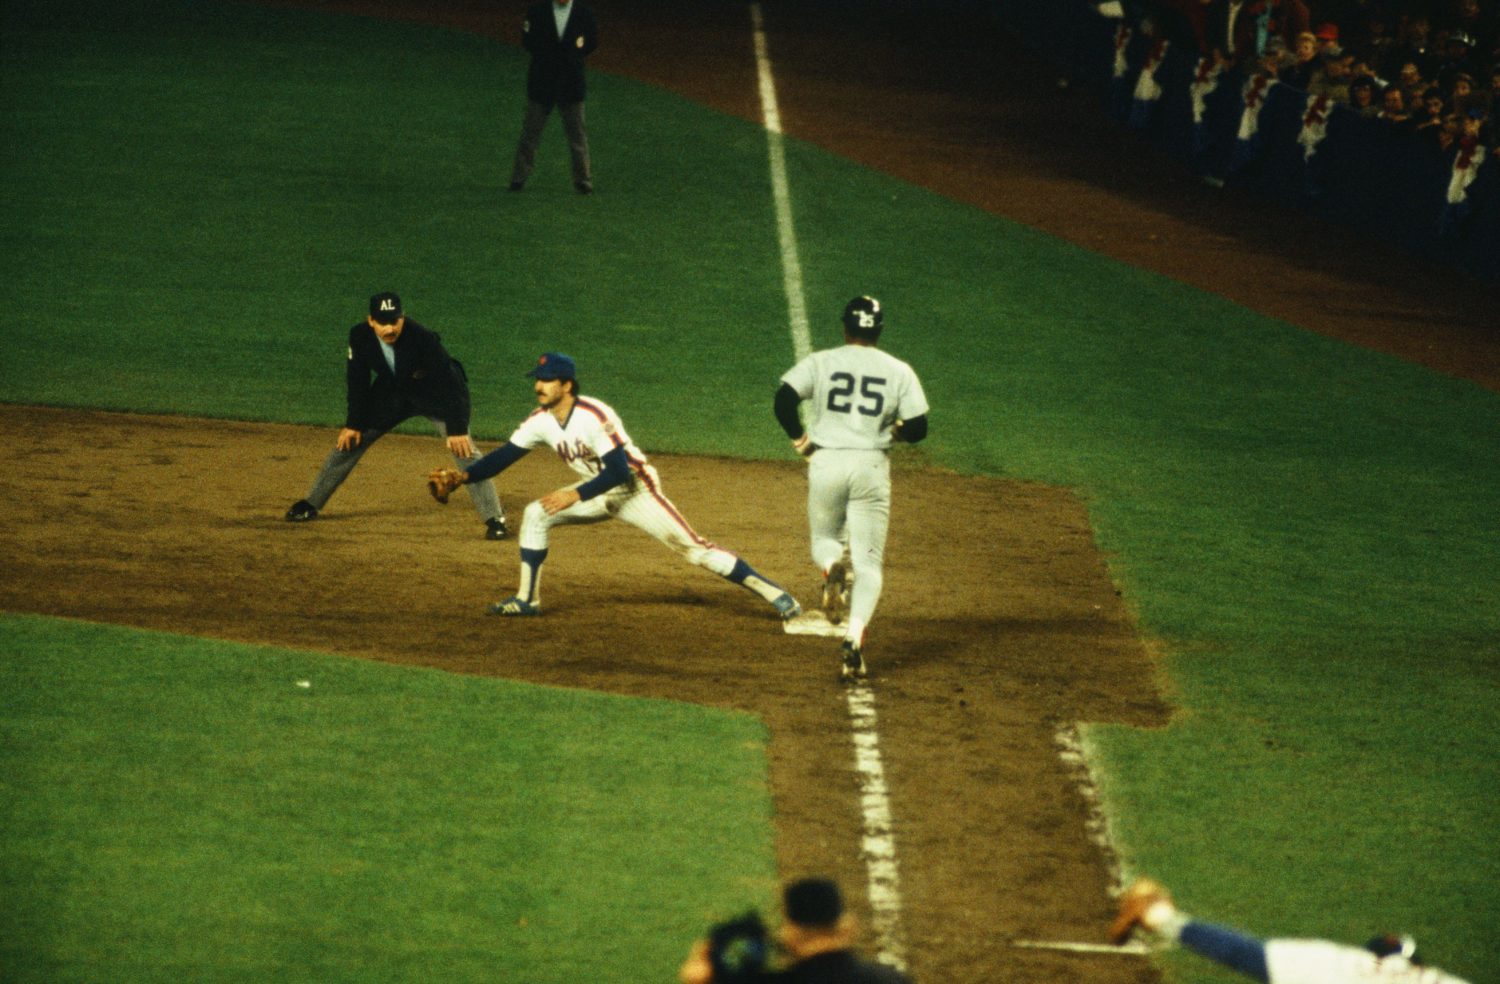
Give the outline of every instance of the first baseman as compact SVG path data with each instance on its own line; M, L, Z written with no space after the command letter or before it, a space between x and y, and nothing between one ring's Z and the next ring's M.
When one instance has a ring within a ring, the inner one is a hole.
M306 497L291 505L284 518L299 523L314 519L373 443L404 420L421 414L430 420L461 468L479 459L469 434L470 398L464 367L445 350L439 335L405 316L400 297L385 291L370 298L368 317L349 329L346 365L346 416L332 452L328 455ZM484 482L470 487L471 498L490 539L504 539L508 534L503 509L492 483Z
M1199 921L1179 912L1166 888L1151 879L1143 878L1133 883L1121 896L1118 915L1110 929L1110 941L1121 945L1138 926L1265 984L1467 984L1462 979L1423 964L1411 937L1387 934L1377 935L1361 948L1319 939L1260 939L1226 927Z
M519 534L520 584L514 596L488 606L490 615L533 616L541 614L539 586L542 566L548 554L551 528L562 525L594 523L617 517L651 534L685 559L751 591L771 604L783 620L801 614L801 606L792 595L754 570L745 561L699 536L662 490L656 470L631 441L615 411L601 400L580 395L573 358L549 351L530 370L538 406L516 429L505 444L463 471L438 469L428 483L441 502L456 485L494 477L536 447L549 447L583 479L533 501L525 508Z
M919 379L909 364L876 349L883 327L883 313L877 299L862 295L848 302L842 316L845 345L809 355L784 374L774 400L775 416L799 453L808 458L808 511L812 558L824 577L823 606L831 622L849 618L841 646L843 679L865 677L864 636L882 590L884 556L891 502L891 482L887 452L894 440L917 442L926 437L928 405ZM809 407L806 429L799 417L799 404Z

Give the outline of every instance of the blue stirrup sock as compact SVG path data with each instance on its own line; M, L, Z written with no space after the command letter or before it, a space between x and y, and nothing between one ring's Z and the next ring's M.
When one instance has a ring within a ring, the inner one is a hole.
M1265 984L1269 981L1264 945L1261 940L1225 927L1190 920L1182 930L1179 939L1181 945L1207 958L1252 977Z
M767 601L773 601L785 593L783 588L763 577L742 559L736 558L735 566L724 578L753 592Z
M541 567L548 553L547 549L535 550L520 548L521 565L520 584L516 593L524 602L536 604L538 596Z

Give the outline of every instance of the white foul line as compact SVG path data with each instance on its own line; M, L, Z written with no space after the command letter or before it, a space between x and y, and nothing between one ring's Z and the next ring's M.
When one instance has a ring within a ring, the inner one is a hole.
M750 6L761 103L768 137L769 165L783 271L784 289L795 357L798 362L811 353L810 333L803 290L803 282L787 178L784 142L760 5L753 2Z
M860 682L849 687L847 701L850 715L864 826L861 853L867 868L868 891L877 956L883 962L902 970L906 968L906 948L902 926L902 906L894 827L878 740L874 695L868 684Z
M902 907L893 818L879 747L874 695L867 683L850 685L847 696L863 820L861 851L867 870L868 892L876 954L880 961L903 971L906 967L906 947L902 925ZM797 362L812 352L802 276L787 177L784 143L760 4L750 4L761 103L768 137L769 163L792 342Z

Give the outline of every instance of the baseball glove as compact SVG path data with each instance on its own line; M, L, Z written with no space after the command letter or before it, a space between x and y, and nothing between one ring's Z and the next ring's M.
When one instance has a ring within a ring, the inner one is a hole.
M447 503L452 492L465 483L468 477L468 473L450 468L437 468L430 472L427 481L428 489L435 500L443 504Z

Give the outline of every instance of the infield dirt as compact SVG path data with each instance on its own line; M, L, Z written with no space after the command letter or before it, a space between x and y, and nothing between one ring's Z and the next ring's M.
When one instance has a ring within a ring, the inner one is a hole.
M280 514L307 486L333 430L0 406L0 447L6 456L0 607L627 694L664 697L753 711L768 723L779 870L787 876L816 871L837 876L864 910L859 807L847 713L831 640L785 635L765 603L673 558L645 535L620 523L560 532L549 560L541 620L501 621L480 613L515 584L515 544L486 542L464 496L442 509L428 499L419 476L447 459L434 437L386 437L316 522L293 527ZM1069 490L919 470L899 456L885 596L868 643L898 844L912 969L920 981L1149 982L1156 974L1144 959L1015 949L1012 939L1101 941L1111 913L1107 860L1087 835L1085 805L1054 746L1058 725L1081 720L1162 724L1170 709L1156 688L1153 665L1094 545L1084 504ZM1085 95L1055 89L1055 76L1007 39L885 13L850 21L808 4L764 4L786 131L911 181L1205 288L1301 326L1367 344L1497 388L1500 360L1486 319L1491 293L1301 217L1198 186L1129 135L1110 133ZM607 37L593 63L749 119L759 115L746 7L688 0L596 0ZM813 602L817 583L806 558L803 471L798 464L655 456L667 492L702 533ZM365 2L314 5L445 23L515 41L515 11L472 0ZM501 492L511 514L567 477L558 464L534 454L508 473ZM69 448L91 449L87 477L57 481ZM599 164L600 194L610 193L607 166Z

